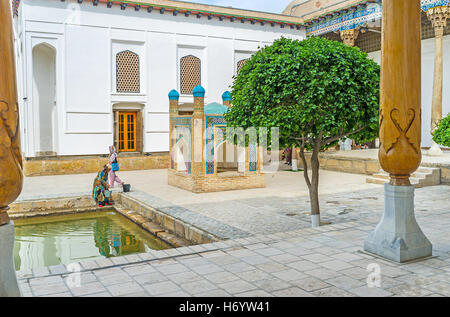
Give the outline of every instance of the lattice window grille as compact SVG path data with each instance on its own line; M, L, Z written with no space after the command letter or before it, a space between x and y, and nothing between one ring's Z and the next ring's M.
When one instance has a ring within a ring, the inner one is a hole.
M140 93L140 61L138 55L130 51L124 51L117 54L116 59L116 77L117 82L116 91L119 93Z
M201 60L193 55L188 55L180 59L180 89L182 94L186 95L190 95L195 87L201 84Z
M360 34L355 42L355 46L359 47L361 50L367 53L373 52L381 50L381 34L376 32L368 31L366 33L362 34Z
M237 68L236 73L239 74L242 68L246 63L249 59L244 59L237 62Z
M318 36L325 38L329 40L340 41L341 41L340 35L338 33L332 32L333 33L328 33L320 35Z

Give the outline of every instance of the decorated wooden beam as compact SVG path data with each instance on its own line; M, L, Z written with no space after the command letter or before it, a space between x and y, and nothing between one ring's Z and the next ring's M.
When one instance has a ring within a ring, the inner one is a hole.
M307 36L316 36L328 33L356 29L375 22L381 23L382 13L382 0L366 0L350 7L340 9L336 11L328 12L304 22L307 29ZM433 8L441 6L446 6L450 5L450 0L421 0L421 8L423 11L427 11Z

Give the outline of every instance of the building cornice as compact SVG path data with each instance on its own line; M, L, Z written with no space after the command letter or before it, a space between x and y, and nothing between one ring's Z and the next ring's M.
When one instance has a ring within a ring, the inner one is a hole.
M92 3L93 6L97 6L100 2L106 4L108 8L118 7L122 10L129 10L153 12L158 12L162 14L171 14L174 16L188 16L192 15L198 18L207 18L208 20L217 19L221 21L226 21L265 25L278 26L282 28L287 27L298 30L304 26L304 21L302 18L293 16L240 9L228 7L215 6L181 1L167 0L135 0L131 1L123 0L77 0L78 3ZM15 2L20 0L11 0Z

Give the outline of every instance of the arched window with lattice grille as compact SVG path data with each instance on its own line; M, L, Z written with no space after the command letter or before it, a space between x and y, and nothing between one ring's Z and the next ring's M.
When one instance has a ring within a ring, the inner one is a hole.
M116 86L116 91L119 93L140 93L140 66L139 55L127 50L120 52L116 55L116 77L117 81Z
M239 74L242 68L249 59L245 59L241 60L237 62L237 66L236 73Z
M181 93L186 95L191 94L193 90L196 86L201 85L201 60L193 55L187 55L189 56L182 57L180 61L180 89Z

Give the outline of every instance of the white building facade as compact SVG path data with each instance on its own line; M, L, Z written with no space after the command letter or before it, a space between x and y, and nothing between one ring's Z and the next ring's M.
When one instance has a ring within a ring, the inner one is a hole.
M148 153L169 152L169 104L167 95L173 88L181 92L180 103L188 111L192 110L192 87L199 84L206 89L206 103L222 101L221 95L229 89L235 75L242 63L261 47L268 45L282 36L302 40L307 36L301 18L165 0L128 1L84 0L15 0L16 12L14 17L22 147L25 157L97 155L108 154L108 145L119 144L123 151Z

